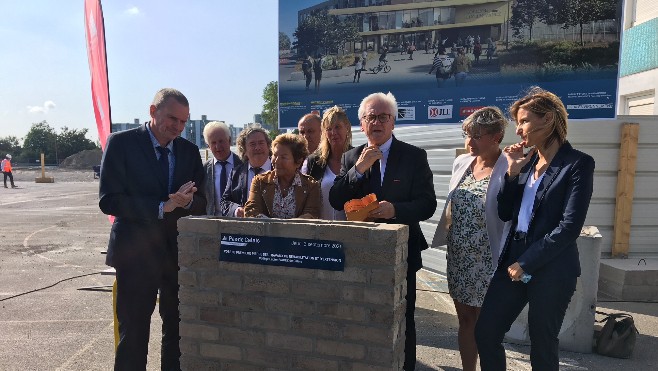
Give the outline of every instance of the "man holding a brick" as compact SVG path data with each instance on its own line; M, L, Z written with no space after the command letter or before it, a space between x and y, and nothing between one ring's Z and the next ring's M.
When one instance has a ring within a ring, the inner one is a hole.
M361 127L369 142L343 154L340 173L331 189L329 199L333 208L343 210L345 202L374 193L379 201L379 206L368 213L369 220L385 223L405 224L409 226L408 251L408 268L407 277L405 351L404 370L414 370L416 361L416 335L414 318L416 295L416 273L422 266L421 251L429 247L420 228L419 222L431 218L437 205L433 184L432 173L424 150L396 139L392 134L397 113L397 102L392 94L374 93L363 99L358 110Z

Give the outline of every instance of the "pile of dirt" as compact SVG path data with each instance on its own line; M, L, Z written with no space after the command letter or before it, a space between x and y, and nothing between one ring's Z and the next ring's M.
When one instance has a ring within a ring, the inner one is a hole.
M98 149L91 150L84 150L80 152L70 156L63 160L60 164L60 168L77 169L91 169L93 166L100 165L102 156L102 150Z

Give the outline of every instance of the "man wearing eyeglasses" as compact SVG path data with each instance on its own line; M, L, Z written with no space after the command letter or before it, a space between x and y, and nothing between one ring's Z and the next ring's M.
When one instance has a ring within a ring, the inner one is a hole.
M343 210L345 202L357 198L361 198L371 193L375 193L380 205L370 212L368 220L385 223L405 224L409 226L408 251L407 296L404 370L414 370L416 359L416 337L414 316L416 296L416 273L422 266L421 251L429 247L420 228L419 222L431 218L437 205L432 176L425 150L398 140L392 135L397 111L397 102L391 93L385 94L380 92L372 94L363 99L358 110L362 130L368 139L368 143L355 148L343 154L340 173L331 189L329 199L333 208Z

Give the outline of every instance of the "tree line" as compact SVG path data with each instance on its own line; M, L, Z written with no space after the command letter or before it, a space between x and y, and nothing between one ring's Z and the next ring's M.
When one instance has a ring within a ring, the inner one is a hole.
M13 163L26 163L33 164L39 162L41 153L44 153L46 164L58 164L67 157L84 150L95 149L100 149L98 144L93 142L86 137L89 129L70 129L64 125L58 132L44 120L38 123L33 123L29 131L22 140L22 146L20 139L14 136L0 137L0 155L11 154Z
M516 34L518 35L519 31L527 27L529 31L531 41L533 26L540 23L551 24L562 24L562 28L568 28L574 26L579 26L580 45L584 45L583 31L583 26L588 23L601 20L614 19L618 18L620 0L516 0L513 5L510 23Z

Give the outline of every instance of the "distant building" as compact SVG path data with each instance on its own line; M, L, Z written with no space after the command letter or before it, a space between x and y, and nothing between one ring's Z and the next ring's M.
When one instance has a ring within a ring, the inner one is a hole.
M215 121L221 121L219 120L208 120L206 115L202 115L200 120L189 120L186 124L185 128L181 134L181 137L187 139L202 149L207 147L203 137L203 129L208 122ZM140 126L140 120L136 118L133 123L112 123L112 132L117 132L132 129ZM235 145L235 141L240 131L240 129L228 124L232 140L232 145Z
M658 7L655 0L628 0L624 2L623 36L619 70L617 115L658 115L658 108L656 104L656 91L658 79Z
M137 118L135 118L133 123L112 123L111 126L111 132L118 132L127 130L139 127L141 124L140 125L140 120Z

